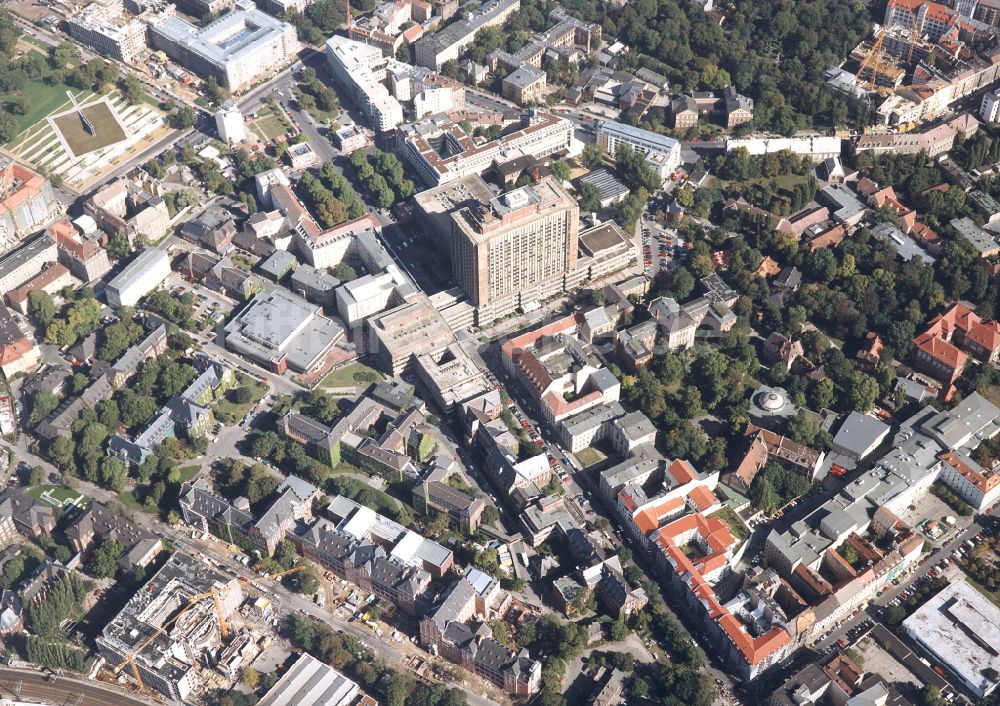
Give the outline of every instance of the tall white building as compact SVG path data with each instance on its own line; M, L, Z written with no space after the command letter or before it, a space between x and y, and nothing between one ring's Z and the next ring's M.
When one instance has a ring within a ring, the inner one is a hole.
M987 122L997 122L1000 118L1000 94L994 91L988 91L983 96L980 111L980 117Z
M231 144L243 141L246 137L244 115L234 106L218 110L215 116L218 133L221 140Z
M82 10L67 17L67 29L73 39L93 49L102 55L126 63L133 63L138 55L147 48L145 22L127 16L122 0L108 0L101 2L95 2L87 6Z
M384 56L379 48L354 41L341 36L333 36L327 41L325 50L329 66L336 79L350 91L371 122L373 128L382 133L394 128L403 122L403 111L400 103L383 84L390 59Z

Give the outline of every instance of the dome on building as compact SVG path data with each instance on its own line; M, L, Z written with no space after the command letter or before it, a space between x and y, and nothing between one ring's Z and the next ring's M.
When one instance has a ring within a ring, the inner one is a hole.
M779 411L786 403L786 399L782 394L774 389L763 391L760 395L759 402L760 408L770 411Z

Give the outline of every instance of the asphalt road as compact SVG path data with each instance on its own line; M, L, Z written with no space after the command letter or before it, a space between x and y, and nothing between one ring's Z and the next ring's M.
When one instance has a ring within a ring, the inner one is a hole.
M60 677L54 682L47 682L43 673L32 670L23 670L0 667L0 697L6 698L37 701L57 706L147 706L157 703L103 683L84 680L66 676Z

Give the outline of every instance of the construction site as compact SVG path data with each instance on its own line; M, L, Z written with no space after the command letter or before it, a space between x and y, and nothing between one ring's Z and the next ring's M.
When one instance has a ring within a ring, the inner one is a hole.
M923 0L889 0L883 25L876 25L871 36L853 49L847 61L836 74L839 90L869 103L875 111L876 122L900 132L908 131L945 113L950 105L997 80L1000 69L1000 48L996 28L961 14L956 9Z
M174 701L197 701L200 694L212 689L229 688L235 684L243 667L248 666L271 641L271 626L268 622L269 600L254 588L255 582L274 581L284 573L255 581L237 578L185 553L176 552L107 625L97 639L97 648L107 667L106 678L120 682L131 680L136 691L153 695L159 694Z

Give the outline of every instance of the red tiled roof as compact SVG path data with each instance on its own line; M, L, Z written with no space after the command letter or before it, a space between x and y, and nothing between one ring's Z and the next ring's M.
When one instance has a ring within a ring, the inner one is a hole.
M914 345L931 357L952 370L958 371L966 362L967 356L955 346L931 331L927 331L919 336L914 340Z

